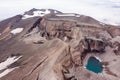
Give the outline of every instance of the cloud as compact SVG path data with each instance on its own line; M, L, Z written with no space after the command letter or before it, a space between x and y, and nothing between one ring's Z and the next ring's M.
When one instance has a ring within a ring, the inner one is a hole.
M120 0L110 0L111 2L120 3Z
M119 16L120 10L120 0L1 0L0 3L0 8L1 12L0 14L2 19L5 18L21 13L28 10L32 8L50 8L59 10L65 12L77 13L87 15L93 17L98 20L102 21L103 22L114 24L120 24L120 14Z

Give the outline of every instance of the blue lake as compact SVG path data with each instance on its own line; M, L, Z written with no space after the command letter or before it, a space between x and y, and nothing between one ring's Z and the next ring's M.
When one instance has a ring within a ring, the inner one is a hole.
M103 69L102 64L99 60L94 57L90 57L88 60L86 67L87 69L93 72L97 73L101 73Z

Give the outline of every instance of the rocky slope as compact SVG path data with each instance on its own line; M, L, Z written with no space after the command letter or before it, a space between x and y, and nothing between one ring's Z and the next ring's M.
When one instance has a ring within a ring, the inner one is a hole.
M43 9L33 9L29 11L22 15L18 15L9 19L3 20L5 21L0 22L0 76L0 80L119 80L120 78L120 28L116 26L105 24L102 23L88 16L81 15L72 13L62 13L62 12L50 9L47 10ZM84 68L87 62L87 60L92 56L96 57L100 59L102 64L103 64L103 70L101 74L97 74L88 70ZM41 11L45 12L44 15L41 15ZM32 13L36 13L33 11L37 11L37 15L36 15ZM31 16L27 16L27 17L24 15L33 15ZM47 14L46 11L50 11Z

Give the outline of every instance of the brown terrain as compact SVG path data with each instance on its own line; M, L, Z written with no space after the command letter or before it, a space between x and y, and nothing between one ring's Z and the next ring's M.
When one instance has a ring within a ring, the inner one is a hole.
M88 16L81 15L80 17L76 17L66 16L59 17L54 14L49 14L42 17L34 17L26 19L21 19L21 15L8 19L10 20L5 20L0 23L0 34L1 32L0 39L0 62L1 62L5 61L8 57L13 56L22 56L19 60L7 67L9 69L16 67L18 67L6 75L0 78L0 80L120 80L120 28L116 26L106 24L102 24L98 21ZM84 68L90 56L98 57L103 65L103 69L102 73L98 74L95 73ZM15 35L14 35L9 31L16 28L25 28L22 32ZM60 13L58 14L62 14L64 13ZM2 72L1 70L0 73Z

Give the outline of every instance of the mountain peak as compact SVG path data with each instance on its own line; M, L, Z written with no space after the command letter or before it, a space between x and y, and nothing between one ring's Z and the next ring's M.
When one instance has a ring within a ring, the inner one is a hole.
M31 17L40 16L40 17L44 16L48 14L52 14L63 13L57 10L51 9L38 9L34 8L30 10L25 12L23 15L23 19L30 18Z

